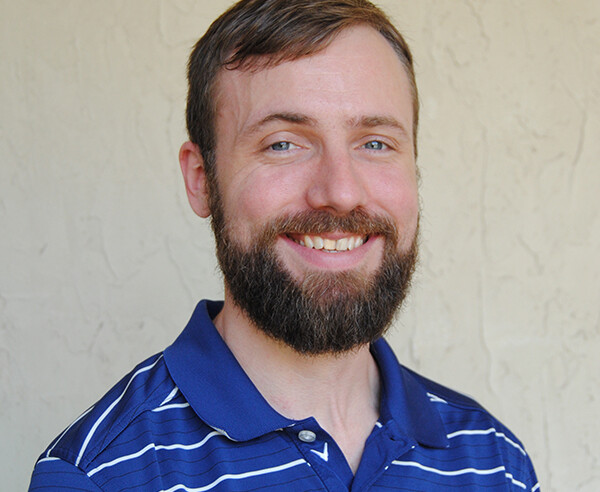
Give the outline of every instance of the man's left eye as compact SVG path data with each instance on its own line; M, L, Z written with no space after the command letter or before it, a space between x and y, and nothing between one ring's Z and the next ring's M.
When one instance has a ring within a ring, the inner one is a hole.
M270 149L276 151L287 151L292 149L296 146L290 142L286 141L279 141L281 142L277 142L270 145Z
M365 145L362 146L368 150L384 150L388 147L387 146L386 144L380 141L376 140L372 140L364 144Z

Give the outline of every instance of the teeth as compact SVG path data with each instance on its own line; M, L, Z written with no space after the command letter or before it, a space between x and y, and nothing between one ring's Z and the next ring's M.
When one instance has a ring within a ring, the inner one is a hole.
M343 238L336 241L336 250L341 251L346 251L348 248L348 240L347 238Z
M323 241L324 249L331 250L335 250L336 248L336 242L335 240L325 239Z
M314 236L305 235L296 241L301 245L310 248L334 252L350 251L364 244L365 238L357 236L352 236L343 238L336 240Z

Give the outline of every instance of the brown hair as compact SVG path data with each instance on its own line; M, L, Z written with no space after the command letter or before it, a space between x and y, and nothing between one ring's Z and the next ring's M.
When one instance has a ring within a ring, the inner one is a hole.
M196 44L190 56L188 67L188 81L189 85L186 117L189 139L199 146L209 178L213 176L215 141L215 84L221 68L232 69L259 68L310 55L324 49L342 29L357 25L364 24L372 27L385 37L397 54L405 69L410 83L413 102L413 135L416 155L416 145L419 105L411 52L403 37L392 24L384 12L367 0L240 0L218 18Z

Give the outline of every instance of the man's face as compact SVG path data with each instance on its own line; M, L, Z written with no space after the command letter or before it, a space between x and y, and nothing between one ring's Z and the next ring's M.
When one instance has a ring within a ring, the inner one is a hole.
M413 110L409 83L403 67L392 48L379 33L367 26L345 30L324 50L317 54L264 69L223 71L218 80L216 128L216 187L220 199L212 204L221 266L235 256L231 265L225 265L226 294L246 310L257 302L271 302L263 296L284 296L290 284L313 300L304 308L314 312L329 303L329 307L312 331L331 329L328 325L349 323L356 296L368 291L368 313L399 282L408 283L405 273L414 266L418 215L418 198L413 136ZM245 283L240 289L231 288L244 262L263 262L258 270L248 266L252 276L272 276L257 283ZM337 347L299 348L300 351L319 352L343 350L363 341L355 337ZM280 318L271 324L291 323L304 324L304 319ZM388 310L393 314L405 291L391 297L399 297ZM249 312L256 325L266 324L258 315ZM364 324L372 316L363 314L354 324ZM270 291L271 283L283 283L279 291ZM389 267L402 262L401 273ZM348 312L334 318L344 304ZM382 323L389 324L392 314L386 314ZM379 275L379 290L371 288ZM343 325L335 328L337 336L344 331ZM263 317L274 309L268 305ZM247 294L249 298L244 301L236 298ZM284 329L294 331L301 329L295 326ZM262 290L248 294L247 289Z

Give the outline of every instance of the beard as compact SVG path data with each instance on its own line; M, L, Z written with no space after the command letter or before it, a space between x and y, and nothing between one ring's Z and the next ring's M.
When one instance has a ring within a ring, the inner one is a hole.
M336 216L324 211L308 211L271 220L251 242L252 246L247 248L237 242L228 228L219 194L213 187L211 198L212 227L215 235L217 256L228 289L235 304L242 309L257 328L273 339L284 343L299 353L306 355L340 354L373 342L384 334L408 292L417 261L417 231L407 252L398 251L398 233L393 223L386 217L370 215L362 210L355 210L345 216ZM303 233L316 235L335 230L368 237L376 235L384 236L385 244L381 265L374 273L366 274L356 271L322 272L308 272L302 280L295 279L282 263L275 250L275 243L279 235Z

